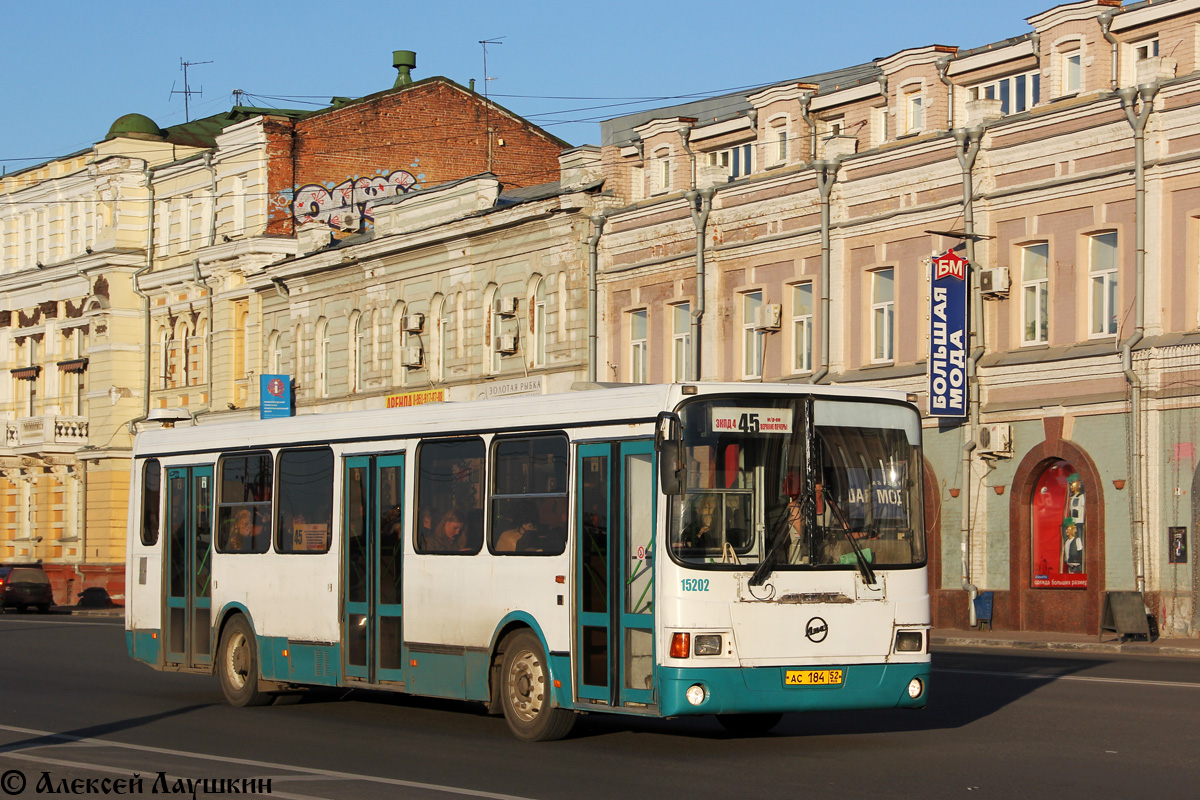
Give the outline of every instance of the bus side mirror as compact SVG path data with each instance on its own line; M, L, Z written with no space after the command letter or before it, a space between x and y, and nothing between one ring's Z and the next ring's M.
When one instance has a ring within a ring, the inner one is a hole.
M678 415L672 412L661 412L658 416L656 427L655 445L658 457L660 489L667 495L681 495L684 491L684 469L681 436L681 425Z
M683 471L680 460L680 444L675 441L663 442L659 450L659 467L660 487L665 495L678 495L683 494Z

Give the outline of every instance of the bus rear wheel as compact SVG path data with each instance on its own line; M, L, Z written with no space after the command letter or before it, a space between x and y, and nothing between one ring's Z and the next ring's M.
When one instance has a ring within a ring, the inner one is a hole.
M732 734L740 736L748 736L761 735L767 733L777 726L782 719L782 713L749 713L745 714L718 714L717 719L720 725Z
M506 642L500 678L500 692L503 711L508 725L516 737L525 741L550 741L560 739L569 733L575 722L575 712L553 706L548 663L539 641L532 632L526 630L515 634Z
M262 706L272 701L273 695L258 690L258 660L254 635L245 616L237 615L228 622L222 635L219 650L217 669L226 701L236 707Z

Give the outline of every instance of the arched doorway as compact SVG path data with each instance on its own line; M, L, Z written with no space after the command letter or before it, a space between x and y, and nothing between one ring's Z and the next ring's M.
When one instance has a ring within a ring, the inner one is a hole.
M1099 473L1089 456L1075 444L1061 439L1049 439L1031 450L1016 469L1010 506L1010 587L1013 603L1013 622L1016 629L1095 634L1099 628L1100 599L1104 590L1104 517L1103 488Z

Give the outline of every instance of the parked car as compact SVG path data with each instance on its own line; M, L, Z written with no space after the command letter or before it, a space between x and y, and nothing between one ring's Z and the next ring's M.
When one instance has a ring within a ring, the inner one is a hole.
M53 602L52 588L48 576L40 565L13 565L0 567L0 608L14 607L22 612L32 607L43 613L48 612Z

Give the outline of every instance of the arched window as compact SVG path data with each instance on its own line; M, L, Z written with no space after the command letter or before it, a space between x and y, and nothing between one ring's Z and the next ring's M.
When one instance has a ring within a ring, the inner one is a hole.
M430 314L425 326L427 333L426 349L428 354L429 381L444 381L444 348L442 344L444 333L443 318L444 296L438 293L433 296L430 305Z
M484 359L483 366L486 373L491 374L499 372L501 368L501 357L498 349L500 318L497 312L497 293L498 287L494 284L489 284L485 289L483 297L484 349Z
M529 327L533 344L530 355L531 364L535 367L543 367L546 363L547 338L548 326L547 321L546 280L535 274L533 288L529 300Z
M316 395L322 398L329 397L329 377L328 372L330 347L328 319L321 317L316 324L314 340L315 350L315 377Z
M281 344L281 335L279 331L273 331L268 338L268 351L270 360L269 369L271 374L280 374L282 371L282 366L283 356Z
M177 385L185 388L189 386L191 377L190 364L190 330L186 322L182 321L177 324L175 332L174 355L177 366L178 381Z
M159 370L160 388L165 389L169 387L170 367L170 330L165 326L160 326L158 339L159 347Z
M198 350L194 372L194 379L197 384L204 383L207 379L209 369L208 360L210 356L210 351L208 335L209 323L207 318L201 318L197 325L196 337Z
M370 311L358 313L351 321L352 349L352 377L350 389L353 393L365 390L367 375L370 369L373 337L372 324L372 314Z
M457 356L458 328L458 320L457 305L460 301L460 294L448 296L443 302L441 316L438 321L439 327L438 341L439 345L440 380L446 380L448 373L448 361Z

